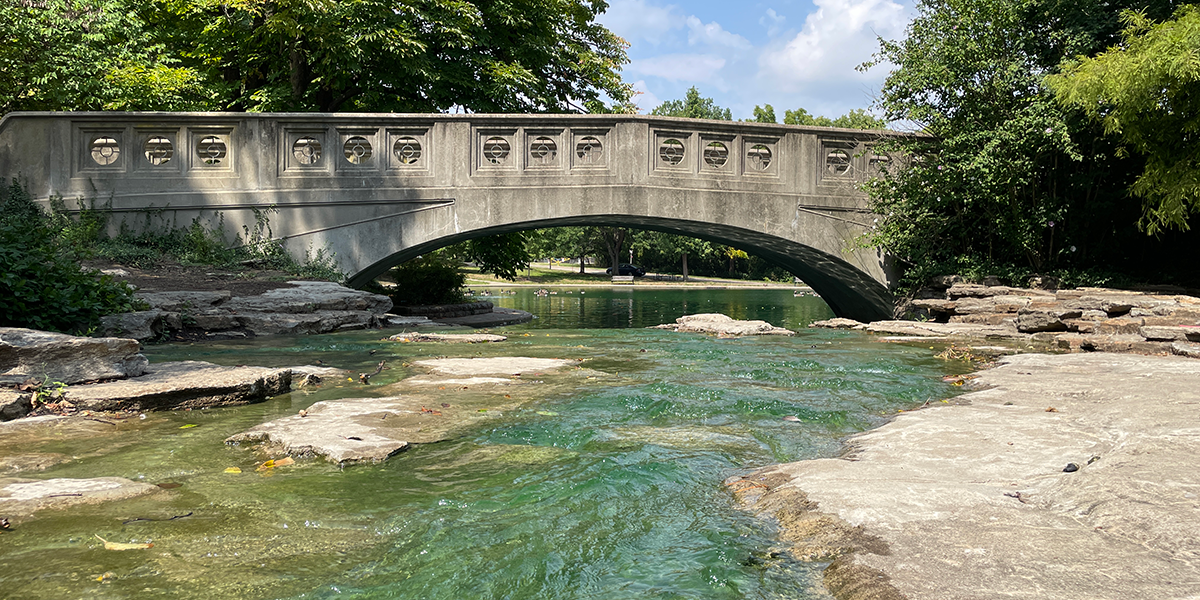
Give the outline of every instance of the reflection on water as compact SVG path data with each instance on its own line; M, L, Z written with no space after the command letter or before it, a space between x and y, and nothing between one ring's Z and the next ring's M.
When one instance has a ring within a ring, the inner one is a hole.
M822 565L771 556L776 545L765 525L737 511L720 482L728 476L774 462L837 454L845 435L876 425L896 410L949 394L939 377L947 366L926 349L879 344L858 333L803 330L795 337L724 339L641 328L695 312L720 312L791 327L829 314L817 300L793 297L790 290L701 290L637 291L591 289L538 298L531 291L498 297L498 304L531 310L541 317L529 325L505 328L509 342L464 346L387 343L381 331L148 348L152 361L198 359L227 364L290 365L315 361L359 371L383 358L396 367L378 377L383 384L414 373L402 364L433 356L524 356L585 359L585 366L607 375L569 385L520 386L527 403L450 442L419 446L380 465L342 468L309 459L271 472L254 472L254 464L268 457L221 443L227 436L323 399L378 395L378 387L331 381L316 390L298 391L256 406L154 415L116 444L101 437L70 444L57 439L25 440L20 449L0 446L0 453L67 450L80 457L35 477L118 476L184 485L149 497L43 515L0 535L0 596L26 599L93 598L413 598L829 598L819 585ZM109 552L100 548L93 533L114 541L153 541L150 551ZM191 512L185 519L122 523L134 517L162 519ZM445 390L447 403L465 391Z

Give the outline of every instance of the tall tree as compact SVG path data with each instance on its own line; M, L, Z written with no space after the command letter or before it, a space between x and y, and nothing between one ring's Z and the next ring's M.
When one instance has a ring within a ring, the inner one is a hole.
M763 107L755 106L753 110L753 121L761 123L777 123L774 109L772 105L767 104Z
M672 100L664 102L652 110L650 114L660 116L666 116L687 118L732 121L731 111L727 108L718 107L712 98L701 97L697 88L693 86L687 92L683 100Z
M868 113L863 109L853 109L848 113L834 119L822 116L814 116L810 114L803 107L798 109L785 111L784 123L792 125L804 125L845 128L850 129L885 129L888 123L884 120Z
M889 121L907 123L931 135L898 140L891 148L911 157L908 168L887 170L868 187L879 222L868 242L882 247L907 267L906 280L913 285L933 275L984 270L1017 276L1062 267L1082 268L1111 265L1130 250L1132 219L1125 191L1138 162L1120 158L1101 130L1078 112L1061 108L1042 81L1046 74L1055 72L1064 57L1093 54L1115 41L1120 29L1117 17L1122 7L1139 6L1153 14L1170 13L1170 0L1022 0L921 0L903 41L883 41L875 64L892 63L894 69L884 83L879 103Z
M1107 133L1118 135L1128 147L1146 158L1145 166L1131 190L1146 201L1142 225L1152 235L1168 228L1187 229L1189 217L1200 210L1200 7L1188 5L1179 8L1172 19L1157 23L1141 12L1127 11L1122 15L1126 27L1120 44L1094 57L1083 57L1067 66L1062 73L1048 77L1047 82L1064 104L1084 111L1090 117L1103 123Z

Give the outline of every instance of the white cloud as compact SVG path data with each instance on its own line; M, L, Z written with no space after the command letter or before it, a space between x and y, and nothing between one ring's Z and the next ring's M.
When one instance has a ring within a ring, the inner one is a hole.
M597 17L597 21L618 35L633 43L639 40L644 40L656 46L661 42L664 36L674 29L681 29L688 18L675 5L657 6L649 4L644 0L612 0L607 10Z
M639 80L632 85L636 93L634 98L634 102L641 112L648 112L652 110L662 103L659 97L652 93L644 80Z
M712 54L667 54L644 59L633 60L626 68L626 72L661 78L671 81L680 81L700 83L709 83L724 86L717 73L726 65L726 59Z
M866 75L855 72L854 68L871 57L878 47L877 36L892 39L902 36L909 19L906 8L892 0L813 0L818 10L809 14L802 30L784 45L765 49L760 60L760 77L786 89L800 89L806 84L836 80L843 81L876 79L877 75Z
M760 25L766 27L768 32L768 37L774 37L781 29L787 17L780 15L772 8L768 8L764 16L759 21Z
M748 49L753 46L746 38L728 31L715 21L707 24L703 23L700 19L693 15L687 17L686 22L689 31L688 36L689 45L701 44L706 46L727 47L737 49Z

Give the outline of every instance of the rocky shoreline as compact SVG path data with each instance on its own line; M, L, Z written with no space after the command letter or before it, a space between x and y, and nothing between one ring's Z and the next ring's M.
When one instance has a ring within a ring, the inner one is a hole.
M1200 398L1200 363L1186 358L1096 353L1051 355L1029 354L1007 357L970 383L982 389L959 397L952 403L901 414L887 424L852 438L843 457L774 465L726 482L745 509L777 522L788 549L801 559L832 561L824 576L827 586L838 600L894 599L925 600L1013 597L1055 600L1153 598L1195 598L1200 590L1200 470L1193 457L1200 451L1200 434L1193 425Z

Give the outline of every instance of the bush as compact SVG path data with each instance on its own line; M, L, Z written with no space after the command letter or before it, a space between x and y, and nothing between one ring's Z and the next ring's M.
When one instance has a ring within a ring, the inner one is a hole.
M396 305L413 305L452 304L466 301L462 289L465 283L465 276L459 270L457 265L439 252L435 252L409 261L391 269L390 274L398 286L389 294Z
M9 187L0 190L4 207L0 214L0 325L76 333L87 333L98 327L101 317L107 314L131 311L137 308L131 287L97 271L79 267L81 254L52 218L42 212L22 185L14 179Z

